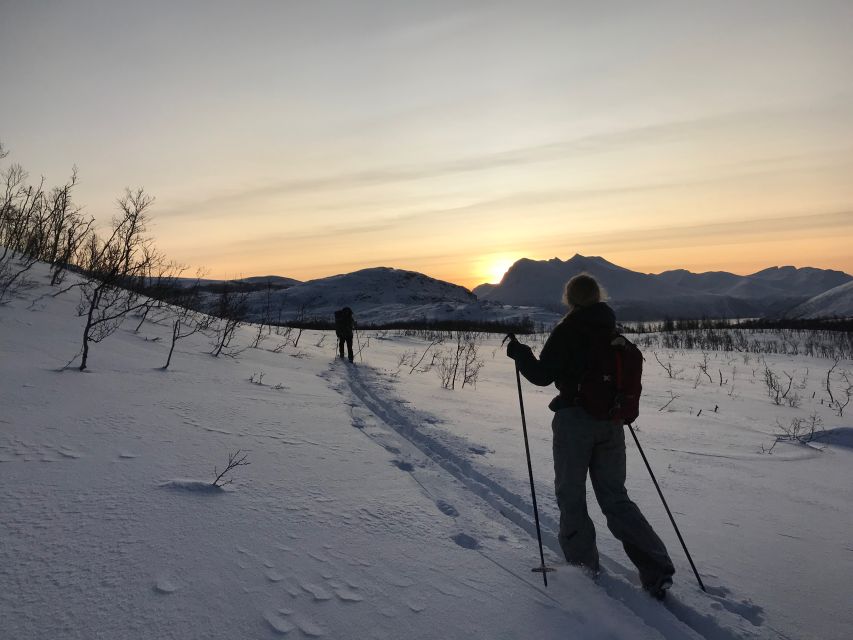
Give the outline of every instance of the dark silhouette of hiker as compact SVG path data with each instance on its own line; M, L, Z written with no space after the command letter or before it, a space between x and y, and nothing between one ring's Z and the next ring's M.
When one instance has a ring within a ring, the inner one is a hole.
M555 383L560 393L548 405L555 413L552 422L556 496L560 511L559 543L568 562L585 568L596 576L599 570L599 556L596 545L594 524L588 515L586 497L586 478L589 473L596 498L606 518L609 529L622 543L628 556L638 569L643 587L658 599L663 599L672 582L674 567L665 546L637 507L630 499L625 488L626 460L624 425L609 419L594 419L580 406L576 397L585 367L586 349L596 332L616 333L615 313L603 302L599 285L590 275L582 274L571 279L566 286L564 300L571 310L554 329L537 360L529 346L512 339L506 354L516 362L522 375L535 385L544 386Z
M338 342L340 357L344 358L344 346L346 345L349 362L354 362L353 345L353 334L355 323L352 309L347 306L334 312L335 322L335 330Z

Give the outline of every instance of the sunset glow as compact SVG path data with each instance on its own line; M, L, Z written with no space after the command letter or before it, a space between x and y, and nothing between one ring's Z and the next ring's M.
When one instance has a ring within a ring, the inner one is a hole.
M497 255L495 256L487 256L481 261L482 269L475 274L473 274L478 283L489 283L496 284L500 282L506 272L516 260L524 256Z
M535 10L522 3L377 3L249 3L250 9L215 3L198 12L188 3L108 3L91 12L72 2L53 6L31 3L4 4L0 24L0 72L11 88L0 102L0 137L15 162L56 184L79 166L78 202L105 224L123 187L142 185L155 197L152 232L168 257L216 277L274 274L306 280L378 265L415 270L470 287L499 280L512 260L597 255L633 270L651 271L679 268L747 273L782 264L853 270L853 97L848 76L853 64L853 4L827 1L818 12L808 4L770 2L687 5L618 3L619 11L584 3L549 4ZM56 86L69 86L68 99L54 100Z

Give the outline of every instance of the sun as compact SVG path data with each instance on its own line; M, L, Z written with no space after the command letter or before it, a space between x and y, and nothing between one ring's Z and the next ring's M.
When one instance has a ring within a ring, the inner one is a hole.
M511 257L501 256L488 260L485 264L484 275L487 275L487 282L493 284L499 283L507 271L515 261L515 259Z

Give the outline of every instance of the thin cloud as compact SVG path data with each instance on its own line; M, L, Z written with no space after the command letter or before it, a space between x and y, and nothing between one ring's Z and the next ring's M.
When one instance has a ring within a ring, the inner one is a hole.
M598 247L605 251L615 251L627 248L643 249L724 244L755 244L757 238L768 242L780 237L795 234L805 237L836 232L840 235L853 235L853 210L808 215L764 217L676 227L638 228L624 229L614 233L577 234L565 235L558 241L538 244L538 249L561 247Z
M483 253L513 253L532 257L550 254L566 259L577 252L588 253L594 252L606 256L626 250L638 250L692 246L698 247L725 244L754 244L757 238L768 242L795 234L801 237L830 234L849 235L853 230L853 211L838 211L807 215L759 217L722 222L668 227L645 228L638 226L623 228L619 232L568 234L545 241L511 241L483 246L474 241L467 252L388 253L384 255L377 253L369 259L357 258L347 261L306 264L304 257L299 256L300 272L307 267L315 272L321 269L325 272L315 278L371 266L417 268L429 272L441 267L451 270L456 266L464 264ZM260 255L290 246L301 253L312 250L310 246L293 246L293 236L251 238L226 244L216 250L219 256ZM350 229L348 233L355 234L387 229L385 225L372 228L367 225ZM303 234L303 239L314 241L328 241L330 237L319 234ZM341 229L327 232L333 235L335 242L347 243Z
M552 143L520 147L500 152L435 163L375 169L277 182L261 186L233 191L171 207L160 211L171 215L218 215L207 210L215 206L225 216L225 207L265 197L291 195L389 185L405 182L534 164L568 158L578 154L601 153L639 145L682 139L699 131L738 125L764 123L770 118L789 117L803 111L766 109L718 114L699 118L674 121L581 136Z

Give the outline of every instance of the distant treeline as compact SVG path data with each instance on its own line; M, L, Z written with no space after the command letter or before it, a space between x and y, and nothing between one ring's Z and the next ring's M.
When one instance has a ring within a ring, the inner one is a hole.
M734 329L757 330L830 331L849 332L853 331L853 318L836 318L793 319L752 318L748 319L713 319L709 318L695 319L676 319L668 318L656 323L652 322L628 323L624 328L627 332L636 333L645 333Z
M532 319L527 317L515 320L427 320L421 319L387 322L373 322L359 323L358 328L364 330L401 330L447 332L472 332L505 334L507 333L528 334L545 331L544 326L536 324ZM313 318L302 320L284 321L280 325L300 329L308 329L327 330L335 328L334 322L324 319Z

